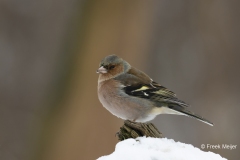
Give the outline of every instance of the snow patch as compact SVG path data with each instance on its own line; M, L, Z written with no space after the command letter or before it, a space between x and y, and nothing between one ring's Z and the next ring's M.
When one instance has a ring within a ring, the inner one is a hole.
M174 140L165 138L138 137L140 138L134 139L128 139L120 142L116 144L115 150L112 154L98 158L97 160L228 160L224 158L223 158L218 154L216 154L212 152L207 152L203 151L198 148L192 146L192 145L179 142L175 142Z

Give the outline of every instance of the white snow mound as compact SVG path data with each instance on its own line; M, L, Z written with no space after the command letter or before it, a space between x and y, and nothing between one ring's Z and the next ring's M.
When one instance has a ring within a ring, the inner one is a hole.
M163 138L140 137L136 139L128 139L120 142L116 145L115 150L112 154L98 158L97 160L225 160L227 159L223 158L218 154L216 154L212 152L207 152L203 151L198 148L192 146L192 145L179 142L175 142L175 141L171 139Z

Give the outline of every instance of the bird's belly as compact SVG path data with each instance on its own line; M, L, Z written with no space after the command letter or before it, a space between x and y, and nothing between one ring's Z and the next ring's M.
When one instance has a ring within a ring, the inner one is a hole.
M106 88L103 90L98 90L98 96L100 101L105 108L114 115L125 120L130 120L140 122L145 122L153 119L156 115L153 115L149 114L150 107L150 104L143 104L147 102L141 102L141 99L134 97L130 97L125 93L124 93L121 89L119 93L115 91L119 91L114 88L108 87L110 88Z
M120 118L125 119L132 119L133 116L131 112L129 107L128 107L126 102L126 98L120 97L115 93L113 92L109 93L99 93L98 96L100 101L105 108L114 115Z

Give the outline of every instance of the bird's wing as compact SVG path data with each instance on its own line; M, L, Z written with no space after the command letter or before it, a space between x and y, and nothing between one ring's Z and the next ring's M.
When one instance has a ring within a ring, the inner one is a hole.
M155 82L148 76L144 73L134 68L132 68L126 73L118 76L113 79L120 81L119 82L124 85L123 91L124 89L125 93L131 96L147 99L156 103L156 105L163 106L161 105L165 105L167 106L171 104L179 105L183 107L185 107L190 106L177 98L175 93L169 90L163 86Z

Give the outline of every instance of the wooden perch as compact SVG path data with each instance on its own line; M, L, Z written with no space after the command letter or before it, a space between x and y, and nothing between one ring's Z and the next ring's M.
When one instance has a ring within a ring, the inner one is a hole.
M125 123L124 124L121 128L120 126L120 131L115 135L117 135L119 140L121 141L130 138L144 137L143 136L149 137L162 138L163 136L161 132L159 132L157 128L151 123L140 123L134 122L127 120L123 122Z

